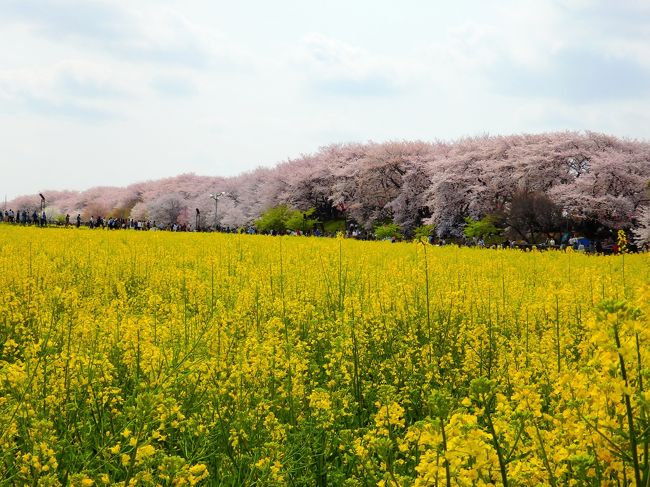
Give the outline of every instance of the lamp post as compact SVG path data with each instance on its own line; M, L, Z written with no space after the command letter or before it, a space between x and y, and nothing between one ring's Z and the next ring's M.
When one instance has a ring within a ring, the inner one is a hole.
M214 200L215 202L214 228L216 232L217 231L219 227L218 222L218 202L219 198L225 195L227 193L223 192L222 192L214 194L210 194L210 198Z
M41 212L43 211L45 204L45 198L43 194L41 193L39 193L39 195L41 199L40 206Z

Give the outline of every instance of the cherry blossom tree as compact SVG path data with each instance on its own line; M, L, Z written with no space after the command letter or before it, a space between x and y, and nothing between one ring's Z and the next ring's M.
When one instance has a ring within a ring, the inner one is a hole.
M394 222L407 234L422 223L434 224L439 235L461 236L466 216L478 220L487 215L505 215L520 194L542 195L573 222L594 222L612 229L633 227L643 208L650 205L647 185L650 180L650 143L618 138L598 133L559 132L555 133L469 137L453 142L403 142L333 144L315 152L282 162L273 168L261 168L230 178L209 177L190 174L133 184L124 188L98 187L83 191L45 192L48 205L56 206L62 213L109 216L155 219L159 221L193 223L193 210L199 207L205 226L214 223L214 202L208 195L225 192L219 203L219 223L230 226L249 225L268 209L284 204L302 211L315 207L315 215L322 221L345 217L369 230L380 223ZM7 204L8 208L39 208L40 200L36 194L18 198Z
M186 213L187 203L181 193L172 193L162 195L153 200L148 204L147 213L149 220L155 221L158 226L169 227L177 223L189 223L186 221L181 222L180 217Z
M634 242L641 248L650 249L650 207L644 207L640 212L638 220L638 225L633 231Z

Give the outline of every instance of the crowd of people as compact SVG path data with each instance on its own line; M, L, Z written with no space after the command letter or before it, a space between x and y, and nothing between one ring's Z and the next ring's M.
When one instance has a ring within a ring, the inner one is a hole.
M54 220L49 220L44 210L39 212L35 210L30 214L27 210L17 211L6 209L0 212L0 221L6 223L44 227L50 224L68 227L78 227L85 226L91 229L106 229L111 230L128 229L141 231L160 230L169 230L175 232L197 231L196 227L186 224L174 224L170 226L160 225L154 220L139 220L131 218L123 218L92 216L85 222L79 212L73 220L69 214ZM552 237L541 243L531 244L526 242L506 239L497 243L488 243L482 238L466 238L447 240L443 238L437 238L433 235L428 235L428 242L432 245L443 246L449 244L468 246L496 248L510 248L548 250L552 249L563 250L570 248L578 252L613 254L619 253L620 250L616 239L590 239L566 232L557 236L557 240ZM316 227L309 231L293 230L275 231L275 230L260 232L253 226L240 227L220 226L217 231L224 233L235 233L302 236L333 237L337 233L327 233ZM350 224L347 230L342 234L347 238L362 240L375 240L375 236L370 232L361 229L358 225ZM213 227L199 228L198 231L214 231ZM394 243L401 239L394 236L387 239Z
M15 212L11 209L3 211L4 213L0 212L3 222L13 223L26 225L47 226L47 217L45 211L37 212L35 209L31 214L24 210Z
M117 230L122 229L143 230L167 230L178 232L196 231L196 227L186 224L163 225L153 220L139 220L131 218L104 217L92 215L85 221L79 213L73 218L68 214L54 219L48 218L45 211L39 212L35 211L30 215L26 210L16 211L9 209L0 212L0 222L23 225L42 226L52 225L69 227L74 226L78 228L84 226L90 229L100 229ZM257 233L254 227L247 227L243 229L236 227L225 226L219 227L219 231L227 233L237 233L242 231L246 233ZM198 231L211 231L213 227L202 227Z

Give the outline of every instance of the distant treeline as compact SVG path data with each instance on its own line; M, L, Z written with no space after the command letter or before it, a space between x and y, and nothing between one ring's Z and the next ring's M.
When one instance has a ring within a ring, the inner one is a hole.
M193 224L197 208L206 223L217 222L224 226L239 227L251 224L270 208L283 204L302 211L314 208L314 217L320 221L343 219L369 230L381 224L395 223L406 236L422 224L433 224L439 237L462 235L468 217L477 221L489 215L492 222L527 241L539 235L571 229L586 233L604 232L622 228L635 230L638 239L648 239L649 213L650 143L618 138L598 133L561 132L529 135L489 136L462 139L455 142L397 142L340 144L323 147L318 152L281 163L273 168L262 168L230 178L209 177L186 174L171 178L134 184L124 188L98 187L83 191L44 191L47 214L81 214L85 221L92 216L153 220L166 224ZM40 207L41 198L36 194L17 198L6 205L16 210L31 212ZM214 195L219 193L216 220Z

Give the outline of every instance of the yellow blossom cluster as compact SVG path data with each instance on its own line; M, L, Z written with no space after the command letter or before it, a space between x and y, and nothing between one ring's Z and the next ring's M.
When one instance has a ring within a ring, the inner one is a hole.
M295 237L21 228L0 225L0 485L96 486L293 485L337 486L650 485L650 259L646 253L591 257L577 252L523 252L381 242Z

